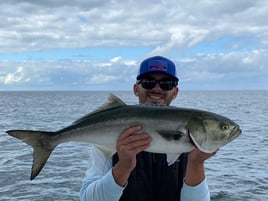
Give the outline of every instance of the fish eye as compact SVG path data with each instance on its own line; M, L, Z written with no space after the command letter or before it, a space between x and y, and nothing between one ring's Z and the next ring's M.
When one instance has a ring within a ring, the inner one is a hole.
M229 129L229 125L225 124L226 125L222 125L222 130L228 130Z

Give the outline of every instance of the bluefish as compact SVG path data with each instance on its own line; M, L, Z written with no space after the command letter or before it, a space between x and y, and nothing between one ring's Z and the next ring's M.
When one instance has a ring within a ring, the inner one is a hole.
M238 137L241 133L241 130L237 124L231 120L223 116L210 112L201 110L186 108L182 108L171 106L165 106L141 104L137 105L127 105L117 97L111 94L105 104L96 110L77 120L69 126L55 132L24 130L11 130L7 131L8 134L21 140L33 147L33 162L31 176L31 180L37 176L47 161L50 155L57 145L66 142L74 141L87 142L93 144L98 147L108 156L113 155L116 151L116 141L120 133L125 129L131 126L139 125L153 138L150 146L146 151L150 152L167 154L167 160L168 164L172 164L178 157L182 153L189 152L196 147L202 151L207 153L211 153Z

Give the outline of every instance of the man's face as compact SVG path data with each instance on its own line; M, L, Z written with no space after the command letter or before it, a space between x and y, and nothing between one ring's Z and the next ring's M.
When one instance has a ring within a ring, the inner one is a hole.
M177 95L179 90L178 87L174 87L170 90L164 90L160 88L159 83L158 83L151 89L146 89L142 87L142 84L138 84L137 82L134 86L134 91L135 95L139 97L139 102L144 104L144 103L165 105L169 105L173 99L175 99ZM163 74L152 74L148 76L149 78L157 80L170 79L172 78L168 76Z

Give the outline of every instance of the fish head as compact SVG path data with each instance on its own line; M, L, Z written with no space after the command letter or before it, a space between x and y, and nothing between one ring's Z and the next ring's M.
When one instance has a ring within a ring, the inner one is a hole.
M219 148L232 141L236 138L241 134L241 130L237 124L231 120L222 116L214 114L202 114L190 119L186 126L189 132L189 137L194 146L203 152L207 153L211 153L219 149Z

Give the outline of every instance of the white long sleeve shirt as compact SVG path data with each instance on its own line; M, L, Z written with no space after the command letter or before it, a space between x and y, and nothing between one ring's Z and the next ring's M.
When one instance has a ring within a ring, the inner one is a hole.
M107 158L99 149L92 145L90 156L89 165L86 175L85 179L83 180L82 187L80 191L80 201L118 201L123 193L124 187L119 186L115 181L112 174L112 158ZM205 180L196 186L189 186L184 183L181 192L181 201L210 201L210 195L206 181Z

